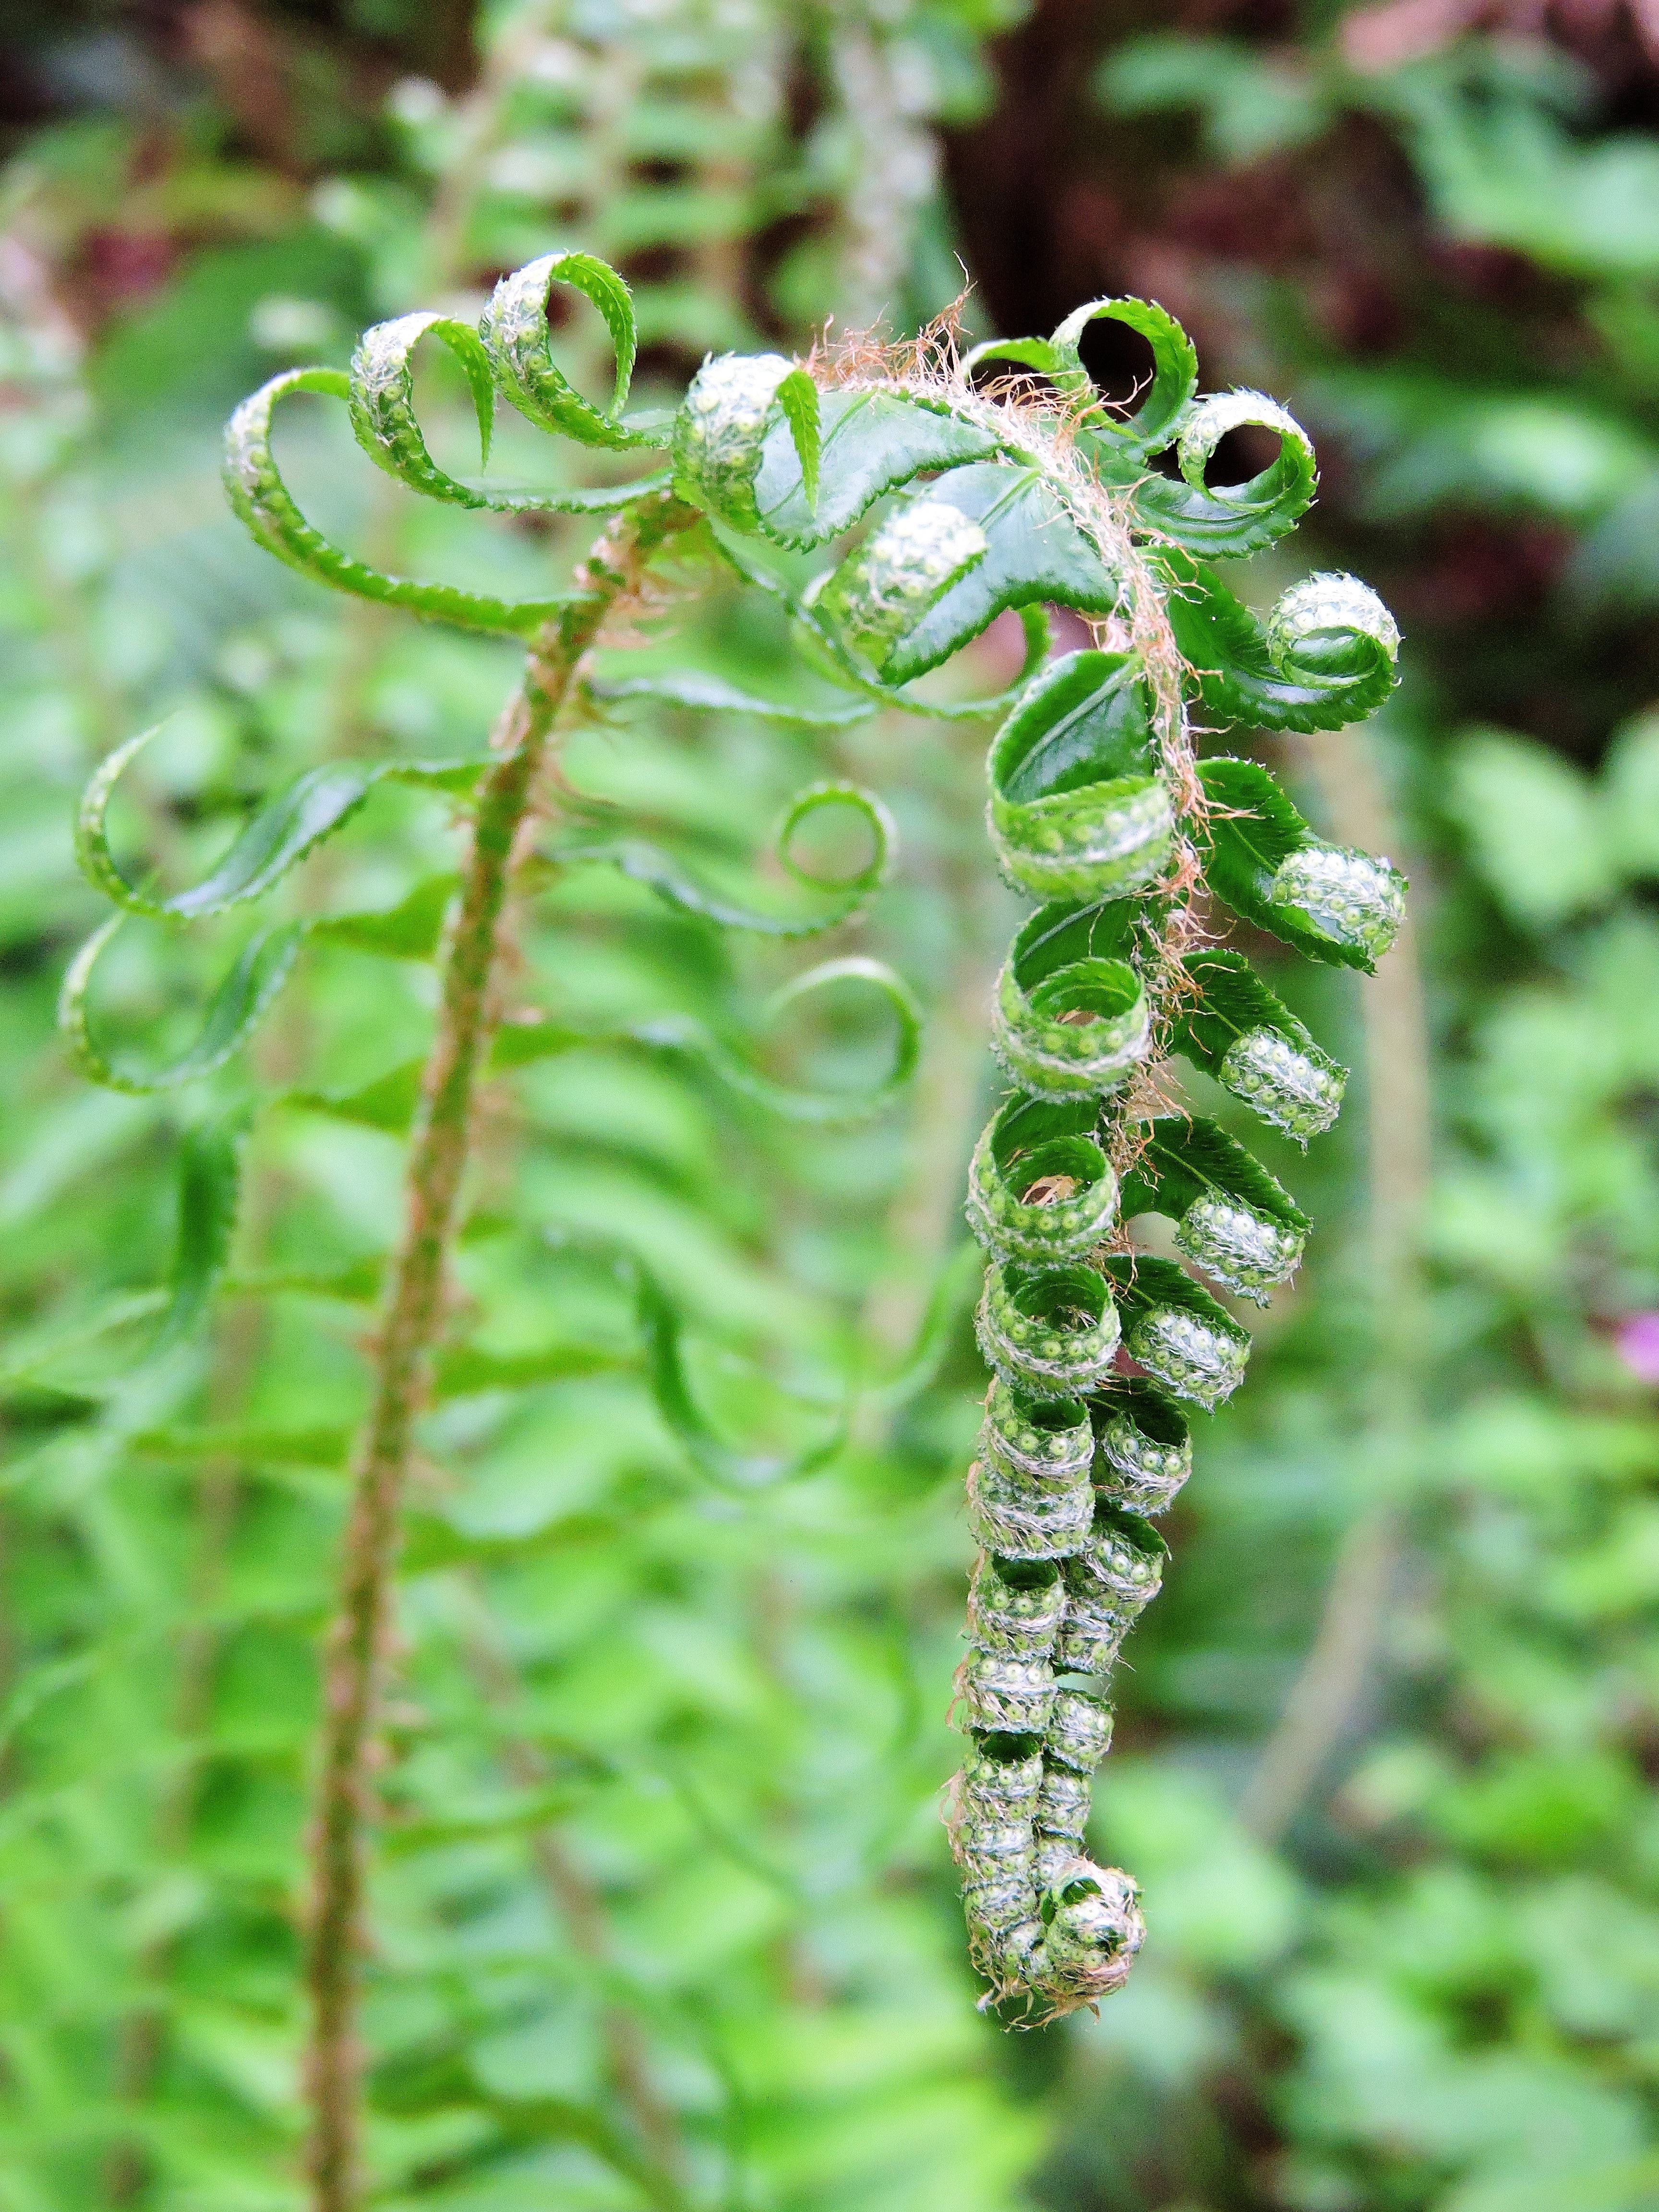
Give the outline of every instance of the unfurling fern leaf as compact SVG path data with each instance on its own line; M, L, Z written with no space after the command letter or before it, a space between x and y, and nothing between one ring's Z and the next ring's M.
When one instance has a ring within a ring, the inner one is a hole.
M1194 760L1186 704L1279 727L1328 727L1377 702L1391 684L1397 635L1378 601L1346 577L1294 587L1263 627L1194 559L1249 551L1289 530L1313 493L1312 453L1291 418L1254 394L1194 402L1192 348L1163 309L1120 300L1080 308L1051 338L990 349L1049 377L1049 398L988 396L937 354L855 355L823 377L777 355L710 358L672 420L624 413L635 341L628 288L600 261L551 255L502 280L475 331L448 317L408 316L366 334L349 370L285 374L237 410L226 447L232 504L266 549L325 586L526 641L526 674L486 755L456 766L323 764L267 805L204 884L164 899L136 890L115 867L103 814L129 747L99 772L82 809L82 866L118 908L174 925L258 902L389 778L434 787L471 808L471 847L441 949L426 902L416 954L440 961L436 1034L410 1131L406 1226L376 1345L374 1406L361 1447L325 1708L312 1939L316 2203L331 2212L355 2202L355 1971L362 1945L362 1825L398 1508L432 1360L478 1077L579 1041L551 1022L491 1034L502 917L560 717L640 698L833 726L886 705L916 717L1006 713L989 753L989 835L1003 875L1040 904L1015 939L995 994L991 1042L1013 1088L974 1155L969 1218L991 1254L978 1331L995 1376L967 1497L980 1546L957 1702L975 1747L950 1799L974 1955L997 1995L1049 2016L1121 1984L1143 1935L1133 1882L1084 1856L1090 1780L1112 1737L1106 1680L1123 1636L1160 1585L1166 1550L1149 1523L1188 1478L1191 1442L1176 1401L1212 1408L1243 1376L1249 1334L1174 1261L1135 1254L1115 1224L1126 1211L1170 1215L1179 1249L1220 1285L1259 1297L1295 1267L1309 1224L1278 1182L1212 1124L1153 1112L1143 1074L1154 1055L1182 1049L1274 1124L1304 1138L1334 1116L1342 1076L1237 955L1202 948L1194 889L1320 960L1369 968L1398 926L1403 884L1388 863L1322 842L1255 763ZM611 516L567 589L520 603L386 576L324 540L289 495L270 442L275 402L301 391L342 399L369 459L417 493L487 514L531 507ZM694 672L608 682L590 664L593 646L653 598L653 567L672 553L678 591L700 560L720 590L733 573L788 613L806 666L835 693L823 709L755 701ZM814 905L806 915L718 897L657 846L629 836L556 841L558 865L610 863L705 921L787 939L853 917L887 866L890 824L875 798L836 784L810 789L786 818L780 857ZM502 492L439 471L414 416L410 359L423 337L448 346L470 379L485 452L497 398L544 430L605 453L657 452L659 472L603 494ZM94 1075L135 1088L193 1080L233 1058L308 938L409 955L397 916L282 922L250 939L190 1054L156 1076L116 1070L91 1039L88 992L107 924L73 964L64 1021ZM862 1100L786 1091L688 1018L668 1014L623 1033L642 1046L697 1053L748 1097L798 1119L830 1121L884 1104L914 1064L917 1019L904 985L877 963L843 955L796 979L775 1003L852 980L877 987L899 1021L893 1073ZM672 1310L651 1283L640 1295L648 1372L671 1427L704 1473L736 1488L821 1462L844 1430L794 1461L751 1460L718 1444L686 1394ZM1029 665L1012 697L945 704L912 688L1009 610L1025 625ZM1151 340L1156 374L1138 414L1120 423L1093 395L1077 346L1095 314L1121 319ZM552 285L572 285L599 311L615 349L615 389L599 406L563 375L546 313ZM828 882L790 859L788 840L809 814L850 805L874 845L869 863ZM1222 433L1244 421L1279 430L1280 459L1246 487L1209 491L1202 471ZM1048 603L1096 618L1103 642L1044 664ZM791 569L842 538L801 591ZM1146 467L1174 444L1180 484Z

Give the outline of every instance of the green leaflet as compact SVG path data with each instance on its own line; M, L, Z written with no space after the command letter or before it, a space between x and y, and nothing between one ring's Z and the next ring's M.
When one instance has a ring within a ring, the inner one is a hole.
M1035 1263L1080 1258L1104 1238L1117 1215L1118 1181L1097 1139L1097 1104L1093 1097L1059 1102L1018 1095L1006 1101L980 1137L969 1167L967 1216L975 1238L1000 1257Z
M1066 318L1049 338L988 342L974 348L963 362L967 373L991 360L1006 360L1047 375L1065 399L1078 406L1086 449L1111 475L1119 475L1118 465L1139 461L1167 447L1177 431L1197 382L1197 359L1191 341L1177 321L1158 304L1128 296L1090 301ZM1081 359L1079 343L1087 325L1097 319L1119 321L1146 339L1153 353L1154 373L1143 400L1127 421L1115 422L1097 395Z
M159 901L137 890L119 873L108 845L106 822L109 802L120 775L162 726L157 724L116 748L99 766L85 788L76 821L76 854L83 875L126 913L180 920L210 918L266 894L313 850L352 817L380 783L392 781L458 793L468 792L494 763L494 757L448 762L336 762L307 771L258 810L210 876L191 889Z
M1396 683L1399 632L1385 606L1368 588L1346 576L1316 576L1285 592L1265 625L1208 570L1172 548L1159 551L1157 561L1170 581L1166 605L1176 643L1190 668L1206 712L1226 721L1304 732L1339 728L1365 717L1386 699Z
M851 1409L843 1412L827 1437L797 1455L746 1455L721 1442L695 1401L685 1373L681 1348L682 1322L677 1310L653 1274L635 1259L628 1263L635 1284L636 1316L644 1347L646 1378L662 1419L699 1471L719 1488L739 1494L815 1471L834 1459L846 1441Z
M940 665L1007 609L1048 602L1095 613L1108 613L1118 604L1118 580L1036 468L988 462L955 470L936 480L927 496L956 509L984 534L985 554L930 603L916 622L892 641L880 671L890 684L902 684Z
M331 544L303 516L283 482L270 447L271 421L276 402L293 392L313 392L350 401L351 386L345 373L329 368L284 371L242 403L229 419L225 437L223 477L231 507L258 544L293 568L336 590L410 609L414 614L487 631L528 634L570 604L568 596L514 604L438 583L388 576Z
M470 506L485 502L436 466L428 453L414 409L412 354L422 337L434 337L453 354L465 374L477 417L482 464L488 465L493 424L495 388L489 356L475 328L448 316L419 311L371 327L360 339L350 362L349 404L354 433L372 461L423 495Z
M297 1090L281 1094L273 1103L318 1113L392 1134L404 1135L413 1124L420 1097L424 1063L416 1059L403 1063L351 1093L339 1094Z
M520 414L540 427L572 438L584 445L619 449L661 444L662 438L618 419L629 392L637 348L632 295L624 280L605 262L581 252L546 255L500 280L480 319L480 332L498 388ZM611 334L616 356L616 377L611 406L602 411L576 391L555 365L547 314L548 295L554 283L568 284L597 307Z
M988 1363L1014 1390L1033 1399L1073 1399L1097 1387L1111 1367L1119 1340L1120 1320L1105 1279L1092 1267L1075 1262L1043 1267L992 1264L976 1322L979 1343ZM1087 1467L1090 1453L1085 1450L1080 1465Z
M76 825L76 858L88 879L115 902L118 911L82 947L65 974L58 1006L58 1022L84 1072L106 1087L140 1094L174 1088L213 1073L228 1062L252 1033L288 979L302 944L311 937L401 957L428 958L435 947L454 879L446 875L416 887L401 906L385 914L343 915L280 925L251 938L211 1000L197 1040L183 1054L158 1070L110 1060L93 1038L88 1003L94 969L118 927L131 915L177 921L215 917L267 894L306 856L352 817L380 783L394 781L457 793L470 789L492 761L335 763L305 773L258 811L208 878L190 890L161 901L134 890L117 868L107 842L106 821L109 800L121 773L156 732L151 728L118 748L100 765L84 792Z
M1106 1256L1101 1263L1122 1313L1124 1349L1165 1391L1210 1410L1231 1394L1242 1378L1250 1346L1248 1334L1173 1261L1139 1254Z
M1212 558L1241 556L1263 549L1293 529L1313 500L1317 479L1312 444L1288 411L1260 393L1243 391L1208 398L1191 410L1176 447L1182 481L1176 483L1157 474L1143 474L1135 483L1133 501L1137 527L1156 538L1168 538L1190 553ZM1244 425L1260 426L1279 433L1280 450L1268 467L1243 483L1212 489L1205 482L1205 469L1224 434Z
M1173 1030L1172 1042L1271 1124L1303 1143L1329 1127L1340 1109L1347 1073L1320 1049L1304 1026L1256 976L1242 954L1209 948L1187 957L1183 965L1201 994L1182 1001Z
M1285 940L1316 961L1372 971L1375 959L1388 951L1403 918L1406 880L1389 861L1314 838L1299 812L1266 769L1255 762L1222 757L1200 763L1199 774L1211 810L1206 830L1212 886L1237 915Z
M216 1285L224 1269L235 1224L239 1200L241 1143L246 1127L249 1109L240 1105L230 1112L192 1127L183 1134L179 1147L179 1209L174 1253L167 1283L168 1300L155 1347L157 1352L189 1337L205 1318Z
M1177 320L1158 304L1128 296L1098 300L1077 308L1057 326L1051 340L1063 372L1086 379L1079 349L1082 335L1091 320L1107 319L1121 322L1148 341L1153 355L1154 374L1144 400L1125 422L1113 422L1102 405L1087 417L1086 428L1094 452L1127 458L1146 456L1165 447L1180 425L1197 382L1197 357L1190 339Z
M1104 1094L1121 1085L1147 1050L1149 1018L1142 985L1133 969L1122 962L1089 959L1071 963L1046 977L1029 992L1021 988L1012 963L1006 964L1000 977L992 1036L993 1048L1012 1081L1044 1097L1060 1098Z
M1183 1254L1236 1293L1265 1305L1270 1288L1287 1279L1300 1259L1311 1225L1280 1185L1234 1139L1208 1119L1176 1114L1152 1120L1144 1148L1123 1182L1122 1204L1126 1217L1144 1212L1159 1212L1176 1222L1176 1245Z
M815 606L878 677L886 677L905 641L951 585L984 562L989 549L987 536L958 507L942 498L923 495L899 507L827 578Z
M107 1088L137 1095L173 1089L212 1073L226 1064L252 1034L289 978L307 932L303 924L286 923L251 938L210 1001L197 1038L185 1052L157 1070L107 1058L91 1034L88 1001L92 975L99 957L128 916L118 910L82 945L67 969L58 1000L58 1021L74 1058L90 1079Z
M978 1449L982 1457L995 1460L1016 1474L1037 1480L1066 1482L1087 1473L1093 1459L1094 1438L1087 1407L1079 1396L1029 1395L999 1374L989 1390ZM1096 1278L1096 1308L1104 1310L1104 1285Z
M1017 609L1026 643L1020 674L1006 690L988 697L953 702L921 699L876 679L836 629L817 611L839 571L825 571L798 598L780 577L750 557L740 544L715 533L718 551L739 576L786 607L793 621L794 644L805 666L831 682L860 693L869 702L921 718L942 720L974 720L1003 712L1014 702L1042 662L1049 641L1048 623L1042 605L1028 605Z
M1157 878L1170 854L1175 818L1167 790L1157 773L1142 664L1133 653L1076 652L1046 667L1032 682L994 742L988 762L991 838L1004 874L1015 887L1039 898L1098 898L1140 888Z
M1190 1428L1185 1417L1151 1382L1133 1378L1109 1394L1095 1396L1091 1408L1097 1443L1094 1479L1097 1487L1115 1503L1140 1516L1164 1512L1191 1474L1193 1457Z
M843 1094L807 1091L772 1080L692 1016L670 1013L611 1030L577 1030L555 1022L510 1024L495 1033L490 1066L503 1069L588 1045L623 1042L686 1054L701 1062L727 1088L783 1120L820 1127L856 1122L882 1112L896 1099L913 1077L920 1051L922 1014L914 995L900 976L884 963L861 956L848 956L823 963L793 981L771 998L763 1012L769 1019L819 992L851 981L870 985L896 1018L893 1061L885 1077L867 1090Z
M1134 916L1130 901L1088 907L1060 902L1038 910L1018 933L999 979L991 1038L993 1049L1016 1085L1043 1098L1061 1100L1103 1094L1119 1086L1144 1056L1148 1044L1150 1016L1140 977L1121 954L1130 947Z
M509 514L529 512L606 513L667 483L667 472L625 486L597 489L536 489L471 484L447 475L431 459L415 412L412 362L415 347L427 336L439 340L456 356L466 374L477 416L483 463L488 466L495 389L491 356L474 326L440 314L417 312L373 327L362 335L349 366L349 404L355 435L372 461L420 494L472 509Z
M879 497L911 482L920 473L990 458L1000 447L995 431L953 417L941 403L888 391L830 389L819 394L820 451L817 500L809 496L801 454L789 421L774 421L765 434L752 483L757 520L764 534L780 544L806 551L849 529Z
M683 670L651 676L611 679L592 678L586 687L590 697L601 703L647 701L705 711L740 714L781 726L806 728L848 726L866 720L877 711L874 702L815 706L766 699L744 692L720 677L697 670Z
M312 939L386 957L421 961L431 960L439 950L444 925L459 884L459 876L447 871L421 880L394 908L323 917L311 922L309 933Z
M721 926L784 939L817 935L849 920L863 908L888 874L897 844L896 825L879 797L854 784L824 781L808 787L793 799L775 834L774 848L779 864L805 886L835 896L816 914L795 917L731 904L709 893L686 874L671 855L645 841L630 839L593 844L569 842L549 848L550 857L559 864L608 861L635 881L646 884L672 906ZM795 830L811 816L825 808L846 807L857 814L870 832L872 855L862 867L842 878L823 878L803 868L793 857L789 844Z
M804 501L810 512L817 502L822 447L818 390L806 372L777 354L749 356L729 353L704 360L676 416L672 431L673 481L679 495L714 514L732 528L751 532L761 525L754 491L768 427L780 416L787 429L799 468Z
M775 397L789 428L801 471L803 496L809 513L816 508L821 477L822 447L821 407L818 389L807 369L796 366L781 382Z

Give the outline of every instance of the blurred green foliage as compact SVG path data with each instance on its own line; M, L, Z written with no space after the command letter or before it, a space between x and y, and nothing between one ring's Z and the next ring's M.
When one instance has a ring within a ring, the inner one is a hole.
M910 978L930 1009L913 1112L856 1134L783 1130L689 1062L632 1045L555 1056L526 1068L495 1104L405 1559L399 1690L375 1901L374 2156L385 2205L1018 2206L1080 2212L1647 2212L1659 2200L1659 191L1653 138L1561 46L1482 37L1364 70L1322 18L1304 36L1242 11L1220 35L1091 23L1086 82L1167 161L1246 214L1331 195L1313 246L1192 220L1169 272L1104 267L1095 289L1199 288L1239 378L1286 390L1321 441L1329 557L1373 574L1406 613L1407 682L1377 742L1423 912L1437 1165L1419 1264L1376 1294L1366 1131L1391 1110L1388 1066L1297 1167L1318 1256L1261 1330L1252 1390L1214 1424L1121 1697L1097 1842L1137 1871L1154 1931L1127 1992L1066 2030L1001 2039L974 2013L934 1793L968 1544L958 1505L981 1379L959 1313L829 1468L738 1510L701 1480L651 1404L617 1248L638 1253L692 1316L697 1401L723 1437L788 1448L832 1426L848 1376L892 1377L924 1329L987 1085L983 1000L1010 917L985 875L974 740L882 726L830 738L705 718L623 719L573 744L571 777L648 818L703 880L749 881L787 794L815 773L854 774L888 799L903 864L855 939ZM327 1597L362 1346L394 1215L398 1071L422 1049L430 970L344 945L307 953L302 989L258 1048L266 1081L293 1092L244 1142L244 1200L210 1336L156 1343L177 1267L180 1138L209 1145L220 1094L130 1101L87 1091L52 1030L64 960L100 916L73 872L69 817L90 763L163 714L164 732L117 812L118 849L191 881L302 765L362 750L474 752L509 680L511 655L342 610L246 548L215 479L218 422L246 388L290 359L340 359L353 331L562 240L617 256L672 386L707 345L807 337L831 300L913 326L957 288L932 136L994 128L1015 53L991 10L507 9L483 27L482 72L446 10L241 11L216 47L207 9L176 66L100 17L46 18L79 112L21 132L5 185L0 289L0 2201L12 2212L122 2204L238 2212L297 2202L298 1854L314 1647ZM787 951L732 947L612 870L550 872L526 920L514 1000L575 1025L695 1012L748 1040ZM284 452L331 528L441 572L526 589L568 554L564 535L410 511L304 423ZM454 864L441 799L387 792L302 886L308 909L386 910ZM236 939L131 931L98 1009L147 1054L185 1031ZM1328 1629L1348 1630L1370 1662L1339 1699L1315 1787L1265 1818L1259 1778L1296 1686L1334 1680ZM732 681L783 681L780 640L714 611L696 656ZM856 1081L883 1048L860 1029L777 1041L776 1073ZM1358 1068L1366 1054L1358 985L1274 976ZM1322 827L1344 758L1282 762ZM1358 1579L1354 1535L1389 1517L1380 1601ZM432 410L462 452L463 396L433 375Z

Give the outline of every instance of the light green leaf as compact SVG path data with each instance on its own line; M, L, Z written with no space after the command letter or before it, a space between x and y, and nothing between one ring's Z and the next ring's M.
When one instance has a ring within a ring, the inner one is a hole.
M329 368L283 372L240 404L229 420L225 434L223 477L231 506L258 544L313 580L359 597L404 607L418 615L487 631L525 634L556 615L569 603L568 596L513 604L443 584L419 582L387 574L335 547L307 521L292 498L278 469L271 447L272 414L278 400L295 392L312 392L350 401L350 383L344 373Z
M1602 810L1587 778L1561 757L1533 740L1490 730L1471 733L1460 743L1450 763L1447 808L1463 828L1481 873L1498 900L1516 918L1534 928L1550 927L1607 900L1614 886L1614 867L1610 848L1618 815Z
M260 933L250 939L210 1001L199 1034L185 1053L160 1068L148 1069L130 1061L108 1059L91 1033L88 1000L93 973L104 949L128 917L118 910L82 947L66 972L58 1002L58 1024L77 1062L90 1079L112 1090L143 1094L175 1088L210 1074L226 1064L253 1032L291 973L305 935L304 924L287 924Z
M632 296L627 283L609 264L587 253L569 252L543 256L500 280L481 319L480 331L500 391L531 422L590 446L619 448L661 444L665 441L617 419L629 392L637 340ZM554 283L569 285L597 306L611 337L616 359L615 385L609 410L598 410L572 386L554 362L547 311L549 291Z
M117 748L100 763L83 793L76 825L76 856L86 878L127 913L183 920L213 917L266 894L307 855L352 817L379 784L390 781L455 793L467 792L494 763L494 757L435 763L339 761L307 770L259 809L209 877L191 889L159 901L137 890L118 872L107 842L106 818L110 799L121 774L161 726L157 725ZM349 933L343 918L336 933Z
M1614 865L1628 877L1659 878L1659 714L1649 713L1624 726L1613 739L1602 773L1601 799L1603 838Z

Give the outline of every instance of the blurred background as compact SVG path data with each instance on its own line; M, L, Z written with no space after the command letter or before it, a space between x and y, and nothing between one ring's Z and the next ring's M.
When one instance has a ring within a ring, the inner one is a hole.
M1347 1114L1306 1160L1263 1154L1317 1218L1311 1257L1261 1322L1247 1388L1199 1438L1198 1471L1170 1518L1176 1553L1118 1677L1118 1743L1097 1791L1096 1850L1137 1873L1152 1930L1125 1993L1096 2018L1016 2035L975 2016L937 1786L956 1761L944 1722L969 1546L959 1504L982 1384L962 1298L965 1158L994 1089L983 1046L987 994L1013 921L981 825L975 728L888 723L808 733L739 718L619 716L575 733L565 763L605 819L646 824L705 884L750 879L787 795L816 775L853 775L882 793L904 839L903 864L848 946L878 951L929 1010L922 1070L903 1110L852 1132L799 1127L722 1089L709 1064L592 1033L688 1012L746 1039L798 951L725 935L611 869L550 865L528 902L512 989L589 1040L493 1092L404 1559L371 1968L372 2155L377 2207L756 2212L1649 2212L1659 2205L1659 24L1651 0L155 0L3 8L0 56L0 2207L283 2212L298 2204L297 1936L314 1641L327 1601L362 1347L393 1229L434 921L454 866L453 824L431 794L381 794L293 894L298 911L395 910L308 951L251 1066L270 1101L246 1142L241 1207L212 1320L188 1313L187 1239L176 1230L179 1133L250 1080L246 1069L160 1095L91 1090L67 1061L52 1010L75 945L104 917L71 864L70 823L89 766L117 740L167 714L117 812L128 871L193 880L260 794L331 754L476 753L513 675L500 646L331 599L256 551L231 523L216 480L219 428L246 391L289 362L344 360L362 325L418 305L475 311L495 276L556 244L615 261L640 304L642 397L672 396L709 349L805 347L826 320L904 333L969 287L975 336L1044 331L1093 295L1134 292L1188 324L1208 388L1257 384L1283 398L1320 452L1322 496L1300 535L1242 568L1249 597L1315 565L1352 568L1399 617L1404 681L1364 732L1261 741L1318 827L1389 852L1410 872L1414 927L1373 983L1270 968L1275 985L1355 1071ZM384 563L524 591L580 550L562 522L514 525L420 506L362 461L341 422L296 410L285 465L318 519ZM830 1428L852 1377L862 1392L848 1447L740 1505L710 1485L651 1401L616 1253L647 1256L685 1315L701 1418L732 1448L788 1453ZM147 926L124 933L98 989L99 1030L152 1066L187 1030L239 939ZM783 638L750 606L717 598L678 647L710 670L776 691L789 683ZM882 1058L855 1026L781 1042L777 1065L856 1080ZM465 465L462 393L423 366L439 459ZM605 356L583 322L560 333L565 358L596 389ZM964 689L1006 680L1012 648L994 634ZM1126 392L1140 366L1103 349L1099 378Z

